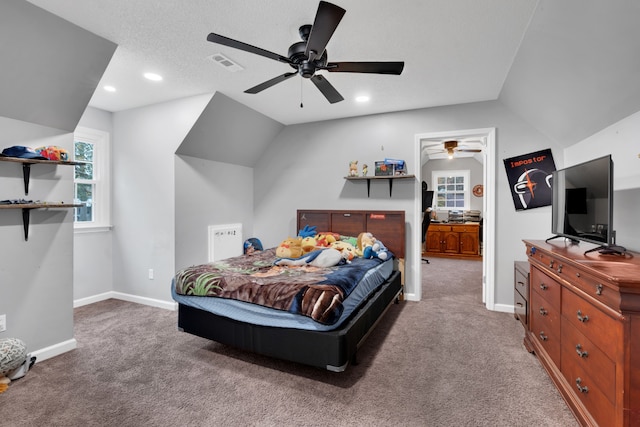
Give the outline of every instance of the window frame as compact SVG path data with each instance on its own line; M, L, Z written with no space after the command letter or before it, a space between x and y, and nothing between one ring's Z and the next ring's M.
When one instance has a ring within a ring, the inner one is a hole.
M470 203L471 199L470 196L471 192L470 185L470 170L432 170L432 182L434 186L434 209L444 211L461 211L470 210ZM464 195L464 207L456 207L438 206L437 202L438 198L438 178L444 178L451 177L454 176L460 176L464 178L464 187L463 191Z
M111 219L110 152L110 133L95 129L83 127L77 127L74 133L73 144L73 153L75 161L75 145L77 141L91 143L93 144L93 154L94 158L93 163L93 180L89 181L85 180L76 180L74 171L74 199L75 197L75 184L90 182L94 184L93 204L93 221L88 221L76 222L74 214L74 231L79 233L86 232L94 232L107 231L112 228Z

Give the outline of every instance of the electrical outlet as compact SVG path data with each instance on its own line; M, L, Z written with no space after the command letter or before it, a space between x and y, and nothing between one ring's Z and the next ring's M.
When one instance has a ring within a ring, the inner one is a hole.
M154 271L153 269L149 269L148 272L148 276L149 280L153 280L154 278Z
M0 314L0 332L2 332L6 331L6 314L2 314L1 316Z

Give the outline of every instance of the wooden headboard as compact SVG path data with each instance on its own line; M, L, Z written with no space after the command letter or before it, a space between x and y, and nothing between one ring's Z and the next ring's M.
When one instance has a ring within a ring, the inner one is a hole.
M317 232L328 231L349 236L357 236L362 232L370 232L378 239L398 258L405 258L405 211L363 210L297 210L297 231L307 226L316 226Z

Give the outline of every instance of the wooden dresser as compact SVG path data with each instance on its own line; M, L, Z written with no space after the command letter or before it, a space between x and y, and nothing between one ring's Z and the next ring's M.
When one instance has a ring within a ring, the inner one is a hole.
M530 279L528 312L529 322L524 341L528 350L535 353L580 423L589 426L640 426L640 254L630 253L626 256L604 255L594 252L584 255L585 251L595 246L584 243L573 245L564 242L524 240L530 266Z
M425 244L425 250L424 254L428 256L435 256L461 258L468 258L481 259L480 253L479 234L479 223L431 223L428 229Z

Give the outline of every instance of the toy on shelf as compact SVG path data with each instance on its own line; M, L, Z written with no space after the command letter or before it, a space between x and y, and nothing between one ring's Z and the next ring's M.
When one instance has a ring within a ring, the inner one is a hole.
M358 166L358 161L356 160L354 160L350 162L349 169L349 176L354 177L356 177L358 174L358 169L357 164Z
M362 169L362 176L367 176L368 172L368 166L367 164L363 164Z

